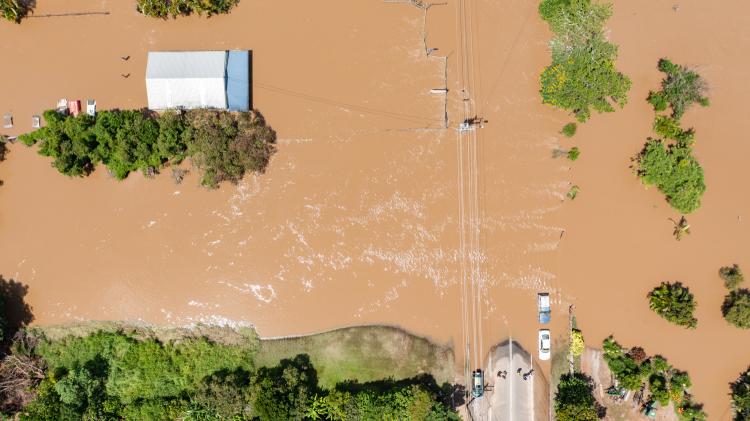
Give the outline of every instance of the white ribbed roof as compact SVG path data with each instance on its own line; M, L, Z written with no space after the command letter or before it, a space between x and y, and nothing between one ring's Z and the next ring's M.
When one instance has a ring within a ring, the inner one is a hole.
M223 109L227 108L226 89L226 73L227 51L190 51L188 52L149 52L146 74L146 83L149 108L155 110L178 108L192 109L197 108L216 108Z
M149 52L146 75L146 79L185 78L222 78L225 76L227 51L184 51L182 52Z

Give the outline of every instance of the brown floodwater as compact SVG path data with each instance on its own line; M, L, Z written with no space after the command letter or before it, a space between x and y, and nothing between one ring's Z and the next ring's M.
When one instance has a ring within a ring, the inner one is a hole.
M209 192L197 186L196 173L177 186L166 173L150 181L137 173L118 183L101 168L85 180L62 177L34 150L16 144L0 167L0 274L29 285L28 299L38 324L113 319L180 325L203 323L255 325L263 337L302 334L348 325L389 323L455 346L460 362L467 347L469 366L476 366L492 345L510 336L532 351L536 348L536 291L548 290L554 295L553 337L565 330L568 304L575 304L577 319L591 345L613 333L624 345L640 345L691 372L696 400L704 403L712 419L729 419L728 382L750 363L750 336L725 324L719 310L724 291L716 272L719 266L734 263L750 267L742 239L748 238L749 201L741 168L750 148L742 129L743 101L750 93L743 69L750 40L750 6L736 0L716 4L694 0L672 3L637 0L615 2L609 37L621 47L618 67L634 80L628 107L614 114L594 116L571 141L557 134L570 117L539 102L538 75L548 62L548 30L536 13L537 2L526 0L455 0L423 11L407 4L367 1L288 2L245 0L228 16L160 21L139 16L130 1L45 0L22 25L0 24L3 86L0 113L13 112L16 126L7 135L30 130L31 116L53 106L59 98L97 99L99 109L145 107L145 61L148 50L253 49L253 102L279 134L278 149L266 174L247 176L240 184ZM643 98L662 78L654 66L662 55L698 68L711 85L711 107L691 110L683 120L697 129L696 154L705 167L708 187L701 210L688 217L694 233L679 243L672 238L670 217L677 217L654 189L645 190L627 167L649 135L653 114ZM697 295L699 327L694 332L673 327L650 312L644 295L662 280L681 280ZM489 120L481 130L459 134L456 129L463 117L475 114ZM552 156L554 148L581 147L582 157L574 163ZM563 200L572 182L582 188L576 201ZM110 13L72 16L42 16L83 12ZM429 93L447 86L449 95Z

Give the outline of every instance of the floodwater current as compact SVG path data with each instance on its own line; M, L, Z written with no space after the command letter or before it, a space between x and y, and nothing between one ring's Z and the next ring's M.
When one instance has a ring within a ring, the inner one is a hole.
M377 1L306 1L242 0L230 15L162 21L139 16L131 1L40 0L34 16L20 25L0 24L0 54L4 59L0 112L14 115L13 135L30 130L31 116L53 107L59 98L96 99L100 109L145 107L144 73L148 50L253 49L253 103L278 133L278 150L265 174L247 176L241 183L210 191L198 187L195 173L176 186L167 172L150 180L136 173L123 182L113 181L102 167L86 179L70 179L58 174L35 150L16 144L0 167L0 275L27 284L37 325L86 320L127 320L176 325L199 323L255 325L262 336L295 335L360 324L391 324L454 346L459 361L476 366L492 345L510 336L532 351L536 348L535 293L544 289L553 295L553 336L559 337L567 324L567 308L571 303L588 342L595 346L611 333L623 344L663 355L693 376L695 400L705 403L711 419L729 419L728 383L750 364L750 336L725 324L719 310L725 291L716 273L719 266L734 263L750 268L746 244L750 203L741 166L750 149L743 129L743 102L750 94L745 72L750 36L750 6L738 0L717 3L688 0L672 3L637 0L615 2L609 37L620 46L619 68L634 80L627 108L591 118L570 141L557 134L570 117L540 103L537 77L549 60L547 45L550 34L531 0L455 0L423 10L408 4ZM648 90L658 88L657 60L664 56L697 68L711 84L711 107L691 110L684 119L697 130L696 154L705 168L708 187L701 210L688 217L694 233L679 243L672 238L670 217L677 217L654 189L645 190L627 167L649 135L653 114L645 100ZM668 324L648 310L646 292L665 280L681 280L697 295L699 327L691 332ZM471 137L457 133L465 100L488 122ZM583 153L576 163L553 157L553 150L577 145ZM564 198L572 183L582 188L574 202ZM464 292L477 298L462 305ZM447 96L430 90L448 88Z

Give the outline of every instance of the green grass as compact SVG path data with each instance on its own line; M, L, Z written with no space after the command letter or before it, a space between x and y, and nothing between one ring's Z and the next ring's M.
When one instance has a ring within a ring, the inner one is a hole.
M362 327L345 328L313 335L280 339L262 340L256 360L256 366L275 366L282 358L289 358L301 353L308 354L317 371L321 387L332 388L336 383L346 380L356 380L361 383L391 377L398 380L415 376L422 373L431 373L439 384L453 379L454 361L452 351L446 346L435 345L425 338L418 337L396 328L381 326L366 326Z

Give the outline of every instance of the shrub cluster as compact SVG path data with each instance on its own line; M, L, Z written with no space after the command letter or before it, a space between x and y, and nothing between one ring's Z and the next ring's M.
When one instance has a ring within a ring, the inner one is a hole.
M199 15L205 15L209 17L213 15L229 13L230 10L239 3L239 0L137 0L137 11L147 16L165 19L169 17L186 16L196 13Z
M647 357L642 348L635 347L628 351L624 349L611 336L604 341L603 348L603 356L619 385L624 388L632 391L636 391L646 387L649 395L648 400L667 406L671 400L674 404L675 412L680 421L702 421L707 419L707 415L702 409L702 405L694 402L689 392L692 383L687 373L674 368L664 358L659 356Z
M268 126L260 115L254 112L240 113L210 110L193 110L186 112L170 111L160 114L145 110L115 110L98 112L95 118L84 114L74 117L49 110L44 113L46 126L18 138L27 145L39 144L39 154L53 158L52 164L59 172L71 176L86 176L93 171L97 163L103 163L115 178L123 179L132 171L140 170L147 175L153 175L166 165L179 163L186 157L191 157L194 165L203 171L201 183L208 187L215 187L224 180L238 182L246 171L262 172L267 165L274 150L275 132Z
M636 158L636 173L644 184L656 186L665 196L670 205L683 214L691 213L700 207L702 197L706 189L703 170L701 166L692 154L695 133L692 128L683 130L679 121L685 110L695 101L708 106L708 100L702 96L706 85L697 73L674 64L666 59L660 59L658 68L667 75L662 82L662 91L650 93L648 99L657 113L671 107L672 111L670 115L656 115L653 127L659 138L649 138L644 148Z
M539 12L555 35L550 44L553 62L541 73L541 94L543 102L572 112L578 121L584 122L590 118L592 109L598 112L613 112L615 103L623 108L627 101L627 94L631 85L630 79L615 68L614 62L617 56L617 46L606 41L603 28L605 22L611 15L611 4L598 4L591 0L543 0L539 6Z
M100 420L160 420L164 419L221 420L285 420L300 419L355 420L400 419L459 420L458 415L447 402L449 396L428 375L398 382L388 380L364 384L340 383L332 390L320 389L315 368L306 354L282 360L276 366L255 368L253 363L258 344L252 337L244 343L229 345L212 342L204 338L193 338L167 343L147 338L138 339L125 333L98 332L84 337L71 337L55 341L43 341L28 352L40 355L46 364L46 376L35 388L36 397L20 414L21 420L95 419Z
M680 326L688 328L695 328L697 325L697 320L693 315L696 305L693 294L679 282L673 283L663 282L661 285L653 289L648 295L650 308L660 316L669 321Z
M742 373L741 373L737 380L731 384L731 392L732 406L735 413L734 416L734 420L739 421L745 421L750 420L750 368Z

